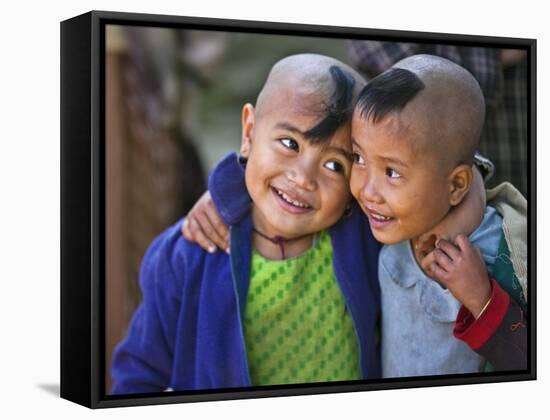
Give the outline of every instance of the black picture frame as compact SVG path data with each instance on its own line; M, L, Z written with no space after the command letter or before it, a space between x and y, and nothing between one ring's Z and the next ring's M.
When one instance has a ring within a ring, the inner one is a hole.
M526 39L340 27L126 13L93 11L61 22L61 397L91 408L97 408L250 398L392 389L531 380L536 379L536 126L536 39ZM343 39L357 39L366 38L379 40L453 44L471 46L526 49L528 65L528 154L529 158L528 181L528 260L530 301L528 306L529 326L528 369L524 371L393 379L285 386L273 386L114 396L107 393L105 387L105 201L106 178L105 173L105 26L110 25L147 26L251 33L319 36Z

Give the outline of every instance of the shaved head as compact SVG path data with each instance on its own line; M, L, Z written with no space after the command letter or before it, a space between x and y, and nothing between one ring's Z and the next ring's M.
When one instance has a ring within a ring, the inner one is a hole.
M349 66L333 58L316 54L297 54L285 58L279 61L273 66L257 99L255 107L256 118L261 118L274 110L284 107L303 115L318 116L319 123L309 129L307 134L313 139L323 139L331 136L337 128L350 119L357 95L365 84L363 77Z
M413 147L418 147L423 151L433 151L441 161L453 166L464 163L471 163L479 142L485 114L485 104L482 92L476 79L464 68L444 58L428 55L416 55L401 60L390 69L373 79L360 95L359 108L362 116L376 123L384 119L386 115L396 115L400 129L408 131L418 143Z

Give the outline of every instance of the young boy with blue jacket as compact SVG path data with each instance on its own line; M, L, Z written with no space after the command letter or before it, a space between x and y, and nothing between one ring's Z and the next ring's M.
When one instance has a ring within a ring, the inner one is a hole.
M143 301L134 314L127 336L116 348L112 364L113 394L239 387L257 385L319 382L380 377L380 364L375 332L379 309L379 288L377 274L379 245L373 237L366 221L352 202L349 186L352 163L350 125L354 99L364 83L354 71L336 60L319 55L303 54L283 59L273 67L255 105L247 104L243 107L241 156L247 159L245 183L252 202L241 219L231 225L230 255L220 251L209 253L180 235L180 221L156 238L145 255L140 275ZM210 182L209 188L230 205L242 204L248 197L238 197Z

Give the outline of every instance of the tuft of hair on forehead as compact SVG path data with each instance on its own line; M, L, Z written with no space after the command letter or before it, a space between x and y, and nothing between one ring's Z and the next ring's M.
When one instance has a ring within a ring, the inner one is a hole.
M263 108L267 106L273 93L285 88L306 99L307 107L304 111L316 116L320 119L315 125L304 132L304 137L313 144L326 143L338 129L350 121L354 107L357 94L364 83L364 79L354 70L345 64L333 58L316 54L299 54L284 58L274 65L258 98L256 104L257 113L261 115Z
M485 115L485 104L483 94L477 81L466 69L449 60L435 56L422 54L408 57L400 61L387 71L372 79L359 94L357 108L361 117L376 124L390 114L396 114L418 132L416 137L425 139L421 148L434 151L441 160L453 165L472 162L474 154L478 146Z
M402 110L424 87L424 83L411 71L398 68L392 68L371 80L360 93L357 102L357 106L361 116L370 121L376 123L384 119L389 113Z
M330 66L330 72L333 82L333 91L331 96L325 105L322 119L316 125L305 132L304 137L314 144L323 142L332 137L339 128L351 120L353 110L354 100L353 90L355 85L355 80L349 73L337 66Z

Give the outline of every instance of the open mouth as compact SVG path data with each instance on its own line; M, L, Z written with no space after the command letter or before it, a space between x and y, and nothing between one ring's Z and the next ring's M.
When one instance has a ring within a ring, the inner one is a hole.
M271 187L272 191L277 199L280 205L286 210L296 214L301 214L313 210L312 206L307 203L295 199L291 197L285 192L274 187Z
M395 221L395 218L378 213L372 210L373 209L366 208L366 211L371 227L380 229L385 227L389 225L391 222Z

